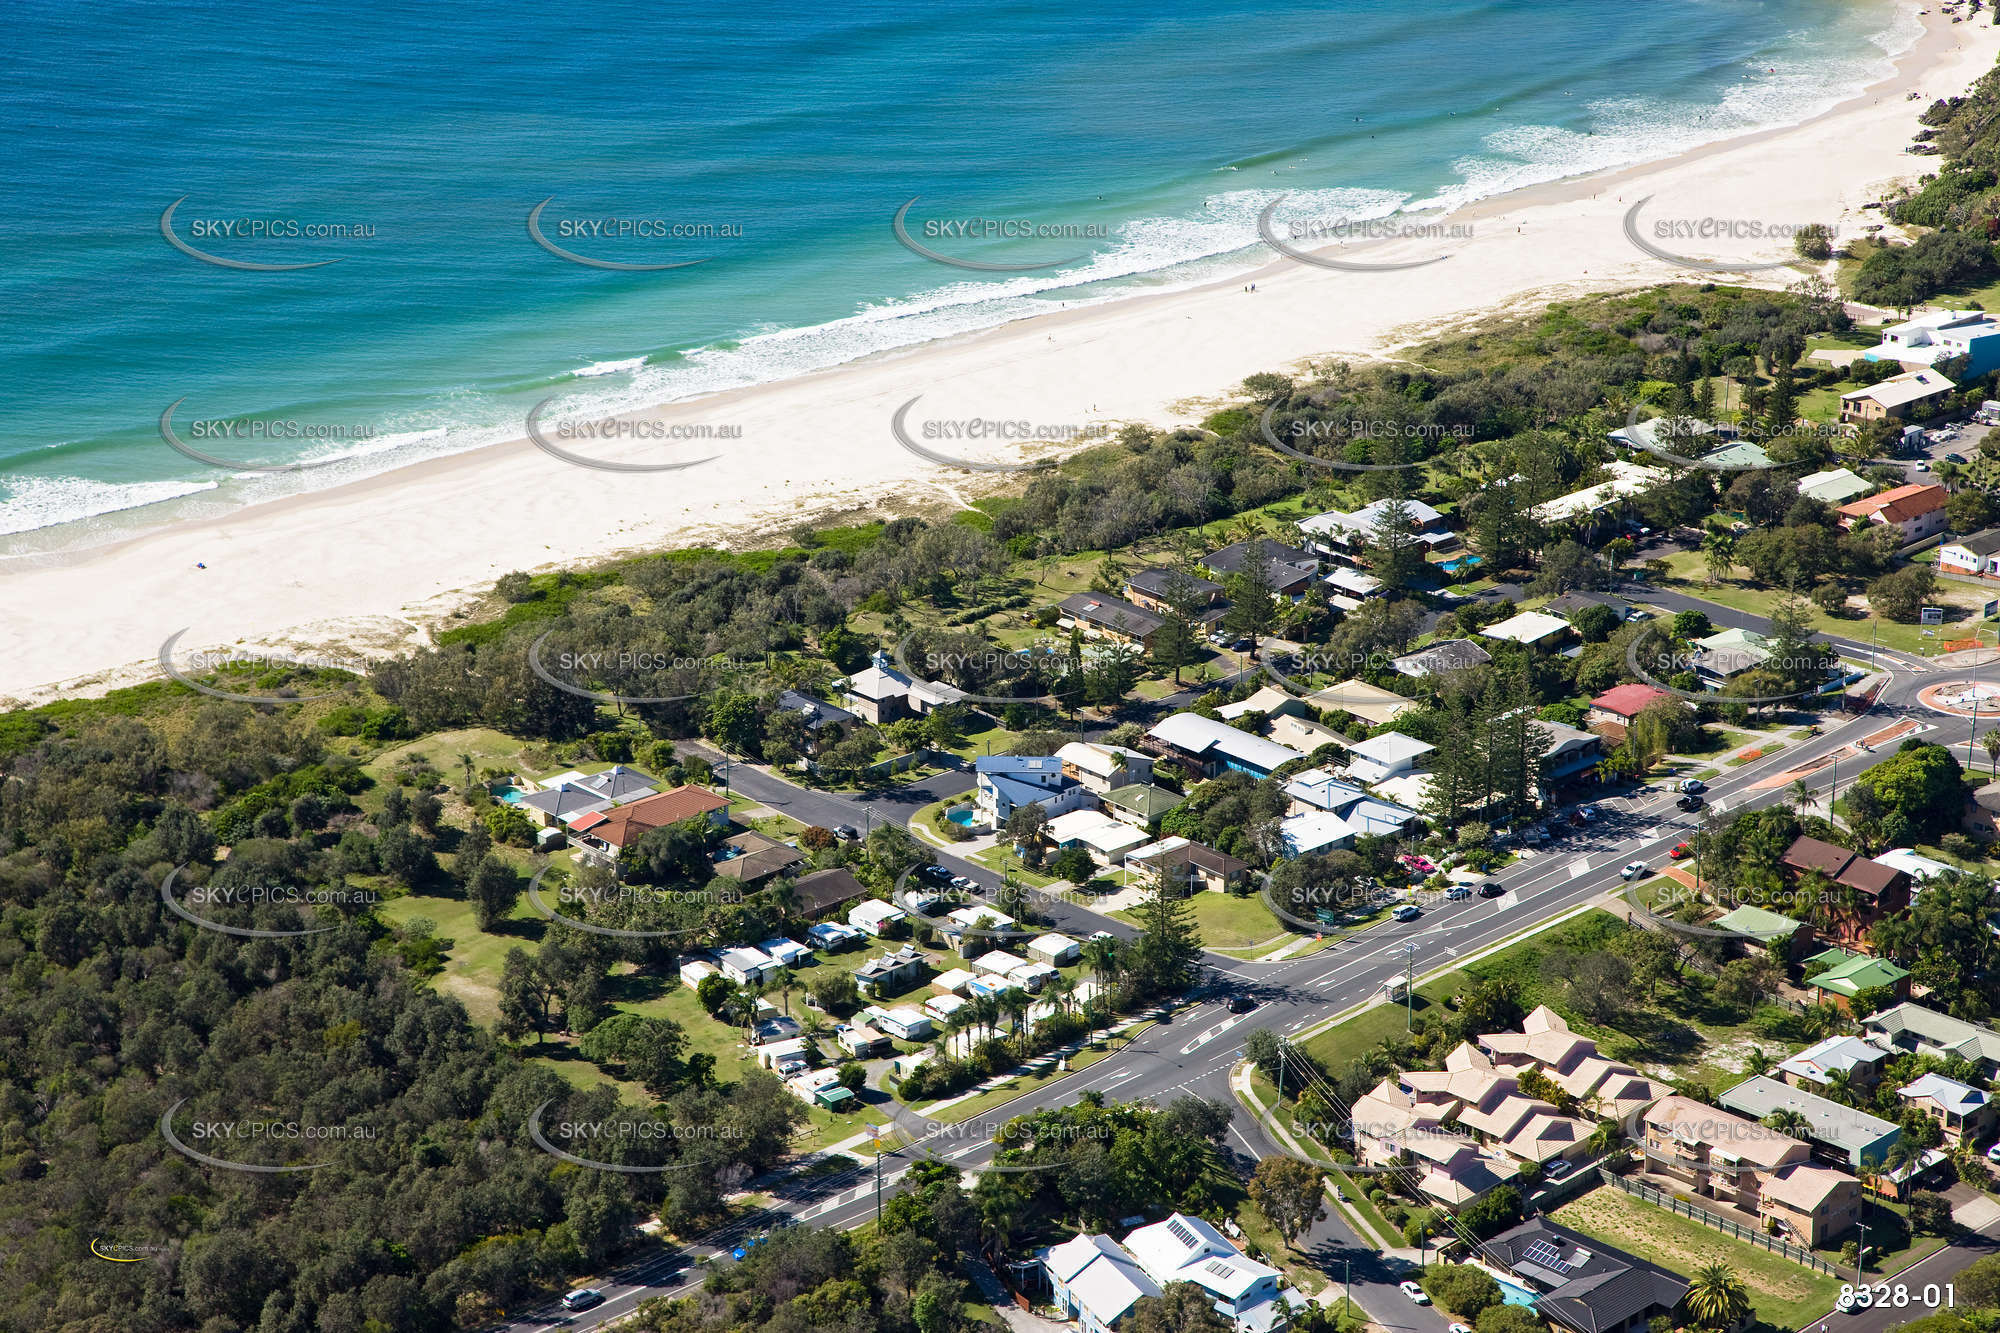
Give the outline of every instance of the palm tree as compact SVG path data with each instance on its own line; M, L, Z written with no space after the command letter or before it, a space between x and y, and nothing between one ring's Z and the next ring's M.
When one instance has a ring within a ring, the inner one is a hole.
M1988 754L1994 777L2000 777L2000 728L1988 732L1982 739L1981 744Z
M1778 1132L1796 1137L1803 1137L1811 1133L1811 1123L1804 1114L1790 1107L1777 1110L1765 1117L1764 1124Z
M1761 1047L1753 1045L1751 1049L1745 1065L1747 1072L1753 1075L1761 1075L1766 1074L1774 1062L1769 1054L1763 1051Z
M464 774L462 791L469 792L473 784L474 776L474 760L470 754L462 753L456 756Z
M1624 1137L1621 1128L1615 1119L1601 1119L1583 1144L1589 1156L1596 1157L1605 1155L1616 1149Z
M791 967L782 967L770 978L770 983L781 992L785 1016L789 1017L789 996L799 985L796 975Z
M1118 940L1114 937L1108 935L1086 941L1081 950L1083 962L1089 967L1092 977L1105 987L1114 984L1120 970Z
M1878 1179L1881 1174L1892 1178L1906 1168L1922 1162L1925 1151L1912 1136L1904 1135L1887 1151L1880 1165Z
M1685 1299L1689 1312L1699 1324L1712 1329L1731 1328L1743 1322L1752 1312L1751 1300L1746 1287L1727 1262L1715 1261L1699 1266L1694 1273Z
M1044 992L1046 997L1054 1003L1059 1011L1065 1013L1069 1012L1075 984L1069 977L1059 974L1048 981Z
M1712 529L1703 537L1702 548L1705 560L1708 586L1712 587L1717 582L1726 579L1734 567L1733 554L1736 545L1734 536L1721 530Z

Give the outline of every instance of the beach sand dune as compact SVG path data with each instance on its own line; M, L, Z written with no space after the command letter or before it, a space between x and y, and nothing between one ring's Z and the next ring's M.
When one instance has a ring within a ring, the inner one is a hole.
M890 423L907 403L906 432L924 450L994 463L1024 456L1007 445L950 438L950 423L971 419L1065 428L1179 424L1222 401L1245 376L1329 357L1359 358L1409 346L1415 329L1436 329L1497 308L1673 279L1792 283L1800 273L1778 268L1735 277L1680 268L1644 253L1626 238L1626 211L1645 198L1641 235L1662 235L1652 224L1710 218L1755 220L1769 227L1828 221L1849 236L1887 183L1935 169L1935 160L1906 154L1919 112L1935 98L1959 93L1994 63L2000 32L1984 22L1951 23L1936 12L1893 76L1809 124L1733 139L1665 162L1505 195L1456 214L1470 238L1397 240L1345 255L1377 261L1449 256L1428 266L1384 272L1347 272L1280 260L1245 279L1070 311L647 414L666 423L740 427L741 438L690 443L634 439L612 446L557 440L566 449L635 463L717 456L686 471L619 474L574 467L521 440L68 555L0 565L0 697L29 701L155 676L161 641L185 627L187 647L325 638L320 650L379 653L408 641L511 569L536 570L695 542L769 544L800 522L837 511L946 509L1010 478L929 464L898 443ZM1788 239L1657 240L1662 248L1720 263L1786 259Z

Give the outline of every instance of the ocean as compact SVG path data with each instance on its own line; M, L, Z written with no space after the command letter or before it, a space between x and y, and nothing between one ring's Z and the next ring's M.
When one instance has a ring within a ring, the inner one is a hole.
M16 0L0 74L0 175L12 203L0 240L0 556L78 546L515 437L535 402L616 410L754 384L1071 305L1243 273L1273 257L1256 235L1257 213L1282 192L1287 216L1366 220L1436 209L1814 116L1886 71L1918 33L1913 13L1886 0L1380 0L930 4L597 5L569 12L509 5L382 11L318 3L272 6Z

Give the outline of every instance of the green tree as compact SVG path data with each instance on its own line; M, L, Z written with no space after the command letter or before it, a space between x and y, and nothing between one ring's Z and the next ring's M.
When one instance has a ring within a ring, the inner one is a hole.
M1752 1302L1747 1288L1727 1262L1717 1260L1699 1266L1693 1272L1685 1301L1690 1316L1702 1327L1716 1329L1735 1327L1752 1313Z
M1249 1195L1288 1244L1313 1225L1326 1217L1323 1171L1287 1154L1262 1158L1258 1163L1247 1186Z
M1476 1320L1483 1311L1502 1301L1502 1292L1496 1280L1484 1270L1467 1264L1439 1263L1426 1270L1421 1285L1437 1305L1468 1320Z
M1234 634L1250 637L1255 650L1255 640L1268 632L1277 621L1279 613L1267 561L1259 551L1253 550L1246 558L1242 569L1226 577L1224 581L1231 604L1223 618L1223 626Z
M1192 983L1200 964L1202 943L1190 901L1158 889L1140 902L1135 913L1142 931L1134 943L1131 971L1143 979L1154 992L1177 992Z

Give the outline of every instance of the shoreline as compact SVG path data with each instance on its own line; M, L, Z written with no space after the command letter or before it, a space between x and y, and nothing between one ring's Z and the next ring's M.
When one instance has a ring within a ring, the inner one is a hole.
M914 397L926 413L1085 427L1179 424L1223 402L1246 375L1328 357L1383 357L1432 329L1571 295L1688 279L1689 272L1638 253L1620 230L1624 212L1643 196L1656 218L1729 217L1778 224L1828 221L1850 235L1856 211L1888 181L1937 169L1934 159L1904 154L1922 110L1993 68L2000 30L1976 20L1955 24L1932 7L1893 72L1809 121L1720 140L1665 159L1512 190L1435 217L1472 229L1470 239L1445 242L1446 260L1400 271L1346 272L1275 258L1235 277L1063 310L868 356L794 377L622 415L622 421L738 425L741 439L677 446L645 441L569 448L620 459L719 457L687 472L615 474L568 466L519 438L201 519L140 530L104 544L0 560L0 570L41 633L17 633L0 646L0 700L23 703L106 690L157 676L159 643L185 627L188 646L250 643L375 656L415 643L512 569L535 571L690 544L761 546L800 523L856 512L933 510L993 491L996 474L944 469L905 452L890 433L890 416ZM1719 261L1789 257L1789 241L1672 242L1671 248ZM1389 260L1431 257L1441 244L1419 238L1368 242L1350 253ZM1801 269L1696 276L1755 286L1797 281ZM92 612L107 587L142 612L113 621ZM1021 454L961 446L962 456L998 461Z

